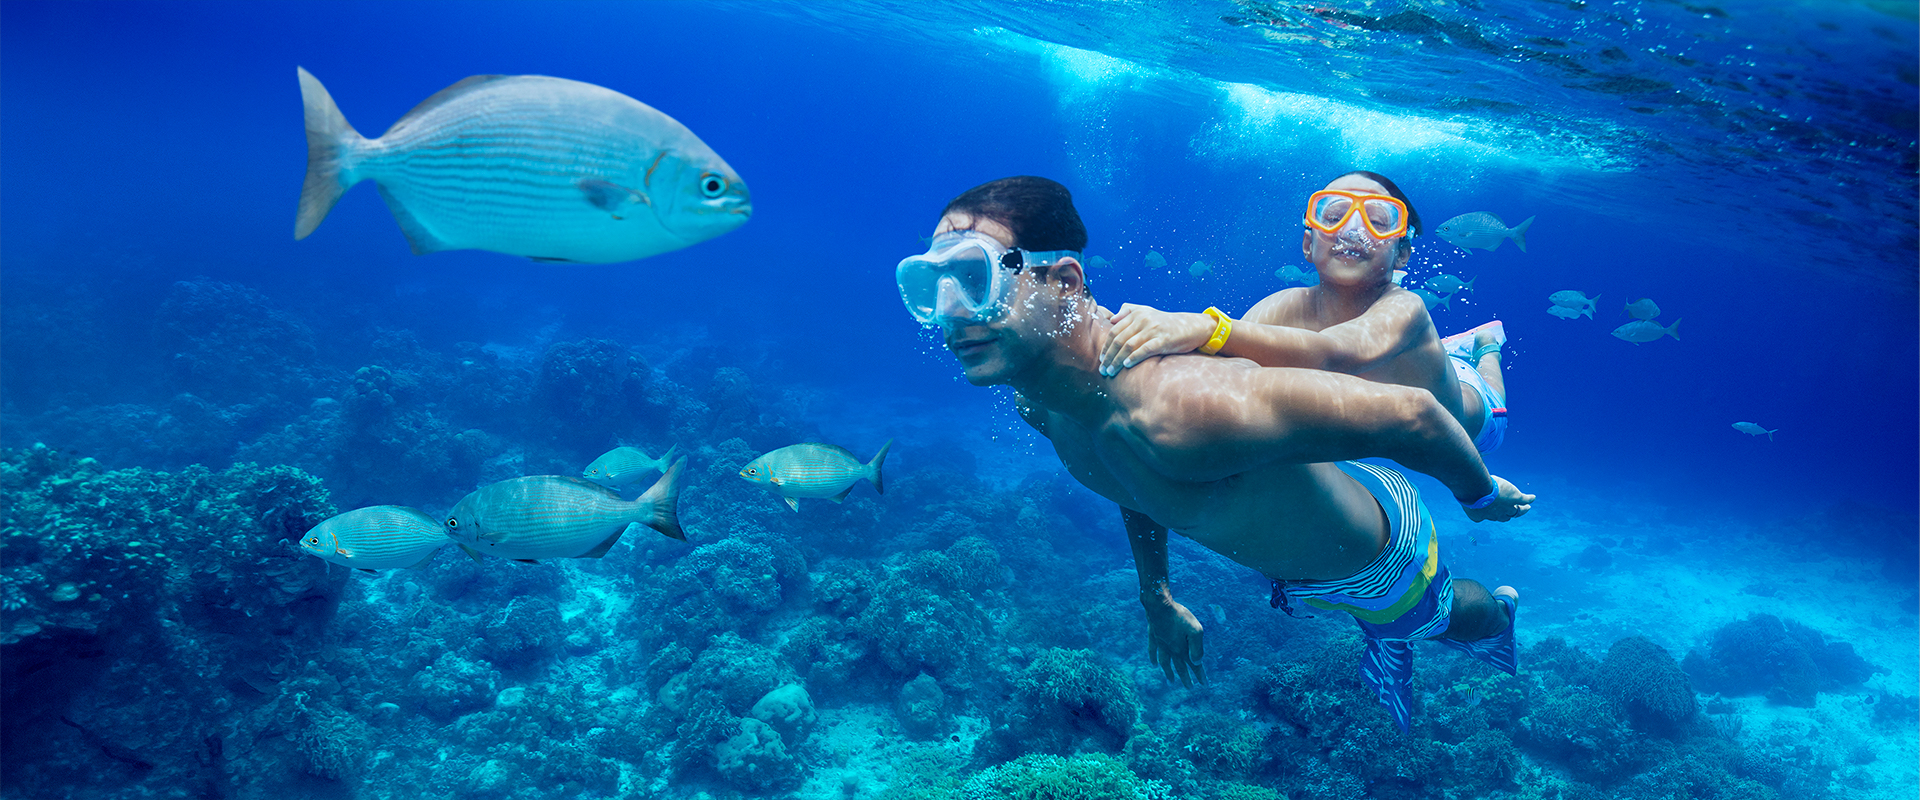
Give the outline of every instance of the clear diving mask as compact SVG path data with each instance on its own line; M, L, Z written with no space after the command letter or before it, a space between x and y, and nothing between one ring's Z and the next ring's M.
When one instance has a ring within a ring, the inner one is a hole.
M1410 214L1404 202L1391 196L1355 193L1341 190L1320 190L1310 196L1305 222L1310 227L1328 235L1338 235L1356 215L1374 239L1384 241L1407 233Z
M1011 276L1028 267L1047 267L1067 258L1080 258L1080 252L1068 250L1036 251L1006 248L990 237L973 230L953 230L934 237L927 253L906 258L896 266L896 278L904 304L912 316L923 325L938 325L943 318L966 317L985 323L1004 315L1013 284Z

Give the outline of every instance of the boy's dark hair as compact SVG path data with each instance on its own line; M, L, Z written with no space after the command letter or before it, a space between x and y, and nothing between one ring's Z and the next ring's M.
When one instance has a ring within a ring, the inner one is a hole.
M1067 250L1084 251L1088 239L1085 227L1073 204L1070 192L1064 185L1049 179L1032 176L1015 176L992 181L968 190L949 202L941 214L959 212L975 217L991 219L1007 227L1012 234L1014 246L1027 251Z
M1375 181L1387 190L1388 194L1406 205L1408 213L1408 221L1409 239L1420 234L1422 229L1420 216L1407 196L1391 179L1374 172L1363 170L1354 170L1337 177L1356 175Z

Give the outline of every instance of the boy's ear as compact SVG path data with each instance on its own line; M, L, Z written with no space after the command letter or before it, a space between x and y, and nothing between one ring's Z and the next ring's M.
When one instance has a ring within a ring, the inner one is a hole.
M1061 283L1065 294L1069 295L1079 293L1085 286L1084 267L1077 258L1066 257L1052 265L1049 269L1049 277Z

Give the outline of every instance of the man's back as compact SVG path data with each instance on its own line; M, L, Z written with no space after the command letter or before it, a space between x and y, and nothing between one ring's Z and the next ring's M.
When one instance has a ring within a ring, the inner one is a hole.
M1289 580L1331 579L1349 575L1364 566L1386 544L1386 519L1372 495L1331 463L1295 463L1243 453L1229 443L1195 444L1183 435L1209 416L1235 412L1237 388L1256 374L1282 381L1303 394L1352 391L1358 379L1321 371L1263 369L1246 360L1187 355L1156 359L1119 375L1111 384L1112 412L1087 420L1045 410L1045 420L1030 417L1051 441L1072 476L1109 499L1133 509L1270 578ZM1222 402L1211 402L1194 388L1218 394ZM1313 431L1303 426L1301 436L1313 436Z

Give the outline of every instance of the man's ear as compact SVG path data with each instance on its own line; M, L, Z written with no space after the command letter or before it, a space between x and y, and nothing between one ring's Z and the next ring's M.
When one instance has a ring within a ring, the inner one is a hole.
M1301 247L1302 255L1307 258L1310 263L1312 260L1312 251L1313 229L1304 229Z
M1393 269L1404 270L1410 259L1413 249L1413 245L1410 238L1403 238L1399 247L1397 247L1397 254Z
M1049 269L1049 278L1060 283L1063 295L1068 296L1076 295L1082 291L1085 285L1084 267L1077 258L1066 257L1053 264Z

